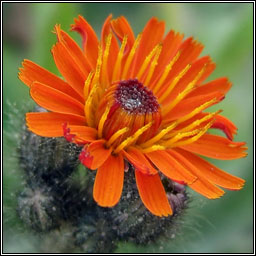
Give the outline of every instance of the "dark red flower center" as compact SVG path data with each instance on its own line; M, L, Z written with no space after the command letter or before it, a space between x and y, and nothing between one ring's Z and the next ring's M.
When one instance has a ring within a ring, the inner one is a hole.
M122 108L130 114L140 114L153 113L158 111L159 107L159 105L156 98L151 91L140 82L136 79L128 79L130 80L126 80L120 81L117 87L115 94L115 98L116 102L120 104Z

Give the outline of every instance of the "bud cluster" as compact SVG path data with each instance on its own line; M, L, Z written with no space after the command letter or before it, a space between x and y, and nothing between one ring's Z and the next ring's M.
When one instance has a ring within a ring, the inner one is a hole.
M94 202L92 194L95 176L95 172L87 169L79 164L78 156L82 148L68 142L63 138L49 138L37 136L29 131L24 127L21 137L19 151L19 164L24 173L25 187L18 197L17 210L20 218L30 230L40 234L42 248L37 248L41 252L45 252L45 244L49 248L47 252L66 252L97 253L109 253L114 251L119 241L127 241L143 245L156 241L159 237L176 230L175 219L184 212L187 207L187 195L183 186L161 177L167 192L168 198L175 213L167 218L160 218L151 214L144 206L137 191L133 167L127 163L128 169L125 173L123 194L119 203L113 208L101 208Z

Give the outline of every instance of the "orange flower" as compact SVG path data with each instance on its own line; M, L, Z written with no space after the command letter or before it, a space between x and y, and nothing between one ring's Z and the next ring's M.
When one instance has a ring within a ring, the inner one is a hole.
M111 207L117 204L122 192L126 160L134 166L137 186L141 199L150 212L159 216L171 215L172 211L159 175L159 171L171 180L185 184L209 199L219 198L225 192L217 186L232 190L240 190L243 186L244 180L229 174L216 167L197 155L226 160L235 159L246 156L245 142L232 142L237 129L235 125L217 111L213 113L202 112L207 108L222 101L232 85L226 77L205 83L205 79L213 72L215 65L209 56L198 58L204 46L191 38L183 40L183 35L171 31L164 37L165 24L155 18L150 19L142 32L135 38L132 29L124 16L113 20L111 14L103 25L100 42L91 26L80 15L70 29L80 33L83 40L81 49L72 38L56 24L55 29L57 40L51 51L56 65L64 79L58 77L29 60L25 60L18 76L30 89L31 96L36 103L49 111L42 113L27 113L26 117L28 128L38 135L49 137L65 136L68 141L84 146L79 158L83 165L91 169L97 169L93 192L94 199L100 206ZM209 128L220 128L228 138L209 134Z

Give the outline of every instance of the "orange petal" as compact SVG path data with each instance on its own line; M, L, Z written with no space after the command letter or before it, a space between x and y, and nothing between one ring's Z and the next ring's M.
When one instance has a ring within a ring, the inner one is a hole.
M81 74L81 72L72 56L69 51L68 52L64 45L58 42L53 47L51 51L56 65L58 69L67 82L81 97L83 97L83 93L84 83L86 79L86 78L82 72Z
M214 183L215 184L230 190L238 190L242 188L245 182L243 179L237 177L227 173L224 171L218 168L207 161L187 151L180 149L175 149L175 151L184 156L189 162L195 166L204 178Z
M42 107L51 111L66 114L73 114L77 115L84 116L84 105L80 102L66 94L60 91L48 86L38 82L34 82L31 86L30 94L31 96L35 101L37 103Z
M155 84L160 78L165 68L176 54L179 47L180 47L183 37L183 35L176 33L172 30L165 36L165 37L163 41L162 48L162 50L160 54L159 59L160 60L154 72L154 75L151 77L155 78L153 82L149 84L149 88L152 88Z
M237 133L237 127L227 118L223 116L219 115L215 115L214 117L209 120L214 120L214 122L211 128L218 129L222 130L225 134L229 140L233 140L234 135ZM197 120L201 119L210 114L209 112L202 112L195 115L195 116L179 124L175 129L177 131L189 125ZM207 123L203 122L201 124L195 127L196 128L203 128L206 124Z
M179 103L168 113L166 115L164 118L164 123L168 123L185 115L188 114L198 107L199 107L205 103L214 99L215 97L217 101L213 104L207 107L213 106L212 105L216 104L220 101L224 99L224 95L220 92L214 92L208 94L196 96L189 98L183 100Z
M157 171L151 164L144 155L141 151L133 147L128 147L130 148L126 151L122 151L124 155L131 164L133 164L136 169L144 173L149 175L152 174L156 174L157 172Z
M152 175L148 175L141 172L142 171L135 170L135 174L138 191L142 201L148 210L153 214L160 217L165 216L172 215L172 210L167 198L166 193L163 186L159 176L158 174Z
M99 140L92 142L89 146L85 146L82 151L79 157L80 160L82 164L83 164L87 167L94 170L95 169L99 168L109 157L112 151L112 150L110 147L109 149L105 148L104 143L105 145L105 140ZM71 132L72 134L72 129Z
M86 144L86 143L95 141L97 138L97 130L91 127L86 126L72 125L63 125L64 135L68 141L73 142L79 144ZM68 137L70 138L67 138Z
M90 73L92 68L93 68L88 61L81 49L78 45L67 33L60 29L60 25L56 25L55 27L55 31L57 36L58 41L64 46L66 50L71 56L79 69L81 73L85 78Z
M144 29L142 33L142 36L135 56L136 60L134 64L133 70L130 74L131 77L136 77L136 75L142 64L147 56L156 45L162 41L164 33L165 27L165 23L163 22L158 22L157 18L154 17L149 20Z
M132 28L130 26L128 22L124 16L120 16L122 17L118 17L117 19L111 20L111 26L114 32L120 41L122 42L123 39L126 34L128 36L124 54L126 54L132 47L134 43L135 39Z
M228 80L228 79L224 77L225 78L219 78L215 80L209 82L205 84L201 85L196 88L187 96L188 98L200 95L203 95L215 92L220 92L224 95L229 91L232 85Z
M161 90L165 90L169 86L171 81L189 64L196 60L197 57L199 56L203 49L203 45L192 39L194 38L190 37L183 42L178 49L179 52L180 50L180 55L178 59L174 64L166 79L165 78L165 82L163 85Z
M82 38L82 43L84 51L84 54L92 67L95 67L96 65L98 54L98 41L97 36L93 29L81 15L79 15L77 19L74 19L75 23L76 24L71 25L71 30L77 31L81 36Z
M199 85L207 79L212 73L215 69L216 68L216 64L213 62L211 62L207 64L203 73L201 77L198 79L197 84L198 85Z
M146 155L161 172L169 178L175 181L182 183L190 184L194 182L197 178L187 170L177 161L166 152L164 151L152 151L154 152L146 153Z
M94 199L100 206L107 207L111 207L117 204L120 199L122 192L123 187L124 171L124 161L122 155L118 154L120 155L115 156L111 155L109 157L102 166L101 165L97 171L93 191L93 195Z
M211 65L211 60L209 56L205 56L201 58L192 63L191 67L176 85L174 88L163 103L165 106L165 104L169 104L170 102L171 101L178 96L178 94L185 90L185 89L191 81L192 82L199 73L204 67L206 64L207 66ZM159 91L159 96L165 92L167 87L163 86L163 89Z
M112 76L113 71L113 67L115 66L116 59L119 51L119 47L118 42L115 36L113 36L112 35L111 43L109 51L108 60L108 77L111 78ZM113 14L109 15L105 21L103 26L102 28L101 37L103 49L104 50L106 46L106 40L107 36L111 33L113 35L113 33L111 27L111 23L112 15Z
M176 71L180 72L187 64L191 63L196 60L202 51L203 49L203 45L195 40L191 37L189 38L187 38L182 44L178 50L181 52L180 56L176 63L174 65L172 69L172 73L175 74L178 72ZM170 77L172 77L172 74L170 74Z
M226 135L228 139L233 140L234 134L238 133L237 132L237 128L229 119L225 117L220 115L216 115L215 117L215 121L211 127L212 128L221 129Z
M30 87L34 81L44 84L63 92L78 100L83 103L84 101L83 97L82 97L74 91L70 85L55 75L43 68L33 62L29 60L24 60L22 64L24 68L20 68L19 79L23 82L28 86Z
M241 158L246 156L248 154L244 151L248 148L244 147L243 146L247 143L243 142L233 142L228 139L225 138L220 136L207 134L202 135L197 141L193 143L188 145L182 146L180 147L188 151L195 153L212 158L224 160L229 160Z
M196 176L197 176L197 180L191 184L189 184L189 188L190 187L197 192L210 199L213 199L221 197L225 192L221 189L216 186L207 179L204 176L197 166L195 166L188 161L186 157L181 154L180 154L173 150L168 150L168 153L178 160L183 166Z
M58 137L63 136L63 124L67 123L71 125L85 125L85 118L84 118L80 116L64 114L47 112L42 112L44 113L27 113L26 116L27 125L29 129L30 130L36 134L41 136L50 137Z

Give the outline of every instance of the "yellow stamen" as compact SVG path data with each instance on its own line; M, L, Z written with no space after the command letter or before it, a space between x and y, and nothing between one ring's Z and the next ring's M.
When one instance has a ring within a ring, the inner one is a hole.
M150 66L149 72L148 73L144 84L145 84L147 87L151 79L154 72L155 68L156 67L158 63L158 59L162 50L162 44L158 49L152 62Z
M109 147L113 144L116 139L128 131L130 129L127 127L124 128L119 130L112 135L108 141L107 140L106 146Z
M149 147L154 144L158 141L169 132L177 126L177 122L172 123L171 125L164 129L159 133L155 136L144 143L139 146L145 148Z
M167 76L172 68L174 64L178 59L181 53L181 51L178 51L178 52L170 62L165 68L163 75L161 77L156 85L153 89L154 94L156 94L165 80Z
M215 98L205 103L198 107L188 114L182 117L177 120L178 123L181 123L191 118L202 111L203 110L214 103L217 102L217 99Z
M103 57L102 66L102 84L104 88L106 87L109 81L108 72L108 65L107 65L109 53L112 37L112 33L111 33L107 36L106 40L106 44Z
M202 111L202 110L206 108L218 100L215 98L203 104L188 114L182 117L177 120L176 121L176 126L181 123L191 118ZM215 112L211 114L210 114L199 120L194 121L193 123L188 126L183 128L183 129L179 130L176 132L169 134L165 136L165 139L167 139L173 136L173 134L183 131L186 131L195 127L201 123L220 113L222 111L220 110ZM184 130L188 127L189 129Z
M111 107L107 106L104 113L103 114L99 122L98 127L98 138L102 138L103 131L103 127L109 113L110 109L110 108Z
M93 102L92 102L94 98L98 88L97 84L94 84L93 88L92 88L88 97L85 104L85 112L86 120L88 124L90 127L94 127L95 123L94 122L94 117L93 117L95 112L94 110L92 111L93 106Z
M94 74L93 70L92 72L90 72L85 82L84 87L84 91L83 89L84 95L84 99L87 100L90 90L90 86L93 74Z
M169 105L164 109L163 110L163 116L165 115L179 103L188 93L192 91L196 83L200 78L204 72L206 68L206 64L202 69L197 75L194 79L194 80L190 82L186 88L180 93L178 95L172 102L170 105Z
M142 34L140 33L137 37L130 52L128 56L124 67L123 72L121 77L123 78L121 79L126 79L127 74L130 67L131 63L133 59L137 48L141 39Z
M211 113L207 115L202 118L195 121L189 125L185 127L178 131L181 132L185 132L190 130L204 122L212 118L221 112L221 110L220 110L218 111L217 111L213 113Z
M180 80L187 72L190 69L191 65L192 64L188 64L174 79L171 83L167 88L167 89L159 99L159 102L161 102L165 100L174 88L176 85Z
M103 53L101 45L100 45L98 49L98 57L97 61L95 74L92 82L92 86L97 83L99 82L99 78L102 64L102 55Z
M214 121L214 120L209 123L203 128L201 130L197 135L193 137L186 140L175 143L170 147L176 147L183 146L189 144L190 144L196 141L203 135L207 132L207 131L212 125Z
M149 63L152 58L159 49L160 48L163 46L160 44L158 44L158 46L157 44L145 59L137 75L135 76L140 80Z
M154 145L152 146L147 148L141 149L140 147L140 151L143 153L148 153L159 150L164 150L167 148L165 146L159 145Z
M195 135L199 133L203 129L195 129L195 130L187 132L180 132L175 136L171 139L163 142L160 144L163 145L167 147L172 147L173 143L185 137L187 137Z
M129 137L120 144L113 152L113 153L117 153L121 151L124 148L130 145L136 141L139 137L141 135L148 129L152 126L153 122L151 122L149 123L136 131L133 135Z
M127 37L128 39L127 35L125 35L122 42L115 65L113 73L112 81L115 81L120 80L121 67L121 63L123 56L124 50L127 43Z

